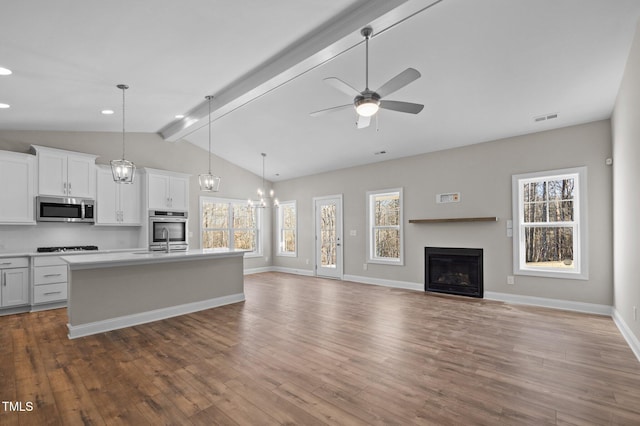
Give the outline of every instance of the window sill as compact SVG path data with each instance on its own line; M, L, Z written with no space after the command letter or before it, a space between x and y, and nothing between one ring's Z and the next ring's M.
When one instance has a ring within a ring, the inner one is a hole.
M514 271L514 275L525 276L539 277L548 278L565 279L576 280L588 280L588 273L570 272L563 272L548 270L539 270L519 269L521 270Z
M403 260L393 260L373 259L367 259L367 264L378 264L394 266L404 266L404 264Z

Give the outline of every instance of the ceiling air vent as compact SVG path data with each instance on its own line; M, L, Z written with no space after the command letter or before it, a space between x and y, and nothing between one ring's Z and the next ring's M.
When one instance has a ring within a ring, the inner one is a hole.
M533 118L534 122L541 122L549 120L555 119L558 117L558 113L551 113L547 114L539 116Z

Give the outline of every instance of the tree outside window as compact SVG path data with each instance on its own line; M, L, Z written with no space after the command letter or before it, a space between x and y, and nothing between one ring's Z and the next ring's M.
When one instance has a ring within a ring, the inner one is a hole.
M297 216L296 201L291 201L289 202L281 202L278 208L278 234L279 238L278 243L278 249L277 254L281 256L297 256Z
M581 218L581 205L585 205L586 168L572 169L513 176L514 198L518 204L514 208L514 272L527 275L558 276L581 278L586 274L585 252L586 232L584 214Z
M403 260L402 227L402 189L394 189L396 190L376 191L367 192L368 204L369 241L368 256L368 262L375 263L402 264Z
M205 197L201 197L200 202L201 218L202 248L225 248L246 250L251 253L260 254L260 246L259 209L249 206L246 201L236 200L228 200Z

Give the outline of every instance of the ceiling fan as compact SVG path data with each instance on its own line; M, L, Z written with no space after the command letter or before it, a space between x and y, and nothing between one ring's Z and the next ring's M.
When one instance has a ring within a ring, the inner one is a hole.
M376 114L380 108L406 113L418 114L424 107L424 105L414 103L388 100L384 100L384 98L420 78L421 74L413 68L408 68L385 83L376 91L370 90L368 78L369 70L369 48L368 44L373 32L372 27L366 27L361 30L361 33L365 39L366 52L365 69L365 89L361 92L357 90L350 85L336 77L328 77L323 80L328 84L346 94L351 96L355 96L353 103L329 108L310 113L311 116L316 117L328 113L342 110L353 106L358 114L357 127L359 129L368 127L372 116Z

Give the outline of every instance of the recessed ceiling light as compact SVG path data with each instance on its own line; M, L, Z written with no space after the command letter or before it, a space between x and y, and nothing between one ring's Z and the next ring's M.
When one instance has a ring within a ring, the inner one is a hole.
M0 76L7 76L12 74L12 71L9 69L2 67L0 67Z
M0 104L0 109L5 109L10 108L10 105L9 104L1 103Z
M104 115L110 115L114 114L114 110L106 109L104 110L103 110L100 112Z
M184 115L180 114L176 115L175 116L176 119L181 119L185 117Z

